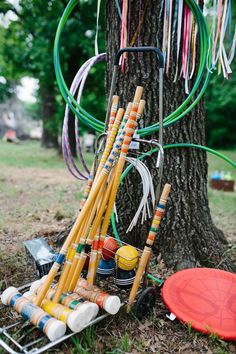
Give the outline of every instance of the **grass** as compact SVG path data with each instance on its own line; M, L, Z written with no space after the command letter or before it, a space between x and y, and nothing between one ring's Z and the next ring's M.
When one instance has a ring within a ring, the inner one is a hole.
M223 159L219 158L216 156L209 153L207 154L208 164L209 176L212 172L217 171L231 171L234 178L235 180L236 178L236 169L225 161ZM217 150L221 153L225 155L233 161L236 162L236 150L230 150L232 151L226 150Z
M41 147L37 141L33 141L21 142L18 144L16 144L0 141L0 167L5 166L10 166L23 168L26 167L48 169L65 169L65 164L63 159L61 155L59 155L57 151L52 149L46 149ZM86 154L86 162L91 166L93 159L93 154Z
M11 166L24 168L25 167L29 167L36 168L38 167L47 169L48 168L63 168L64 163L62 158L56 151L51 149L45 150L44 148L40 147L38 142L34 141L28 142L22 142L18 144L13 144L6 142L0 141L0 166Z
M217 210L221 210L221 213L226 213L231 216L233 217L235 216L236 208L236 193L234 192L227 192L209 189L208 192L209 199L211 208Z
M46 208L50 211L55 210L56 215L60 214L70 218L78 207L78 202L82 194L82 183L79 184L68 172L62 157L55 150L42 148L38 142L33 141L14 144L0 141L0 167L1 171L0 180L0 194L5 197L5 200L16 200L16 208L23 209L26 217L32 214L37 219L42 210ZM224 228L226 221L220 224L225 219L220 216L227 214L233 222L236 211L236 193L213 190L209 188L208 191L210 208L212 212L214 220L218 227ZM68 176L68 180L56 180L53 185L46 182L48 176L38 176L39 180L32 176L27 176L25 183L17 184L17 179L11 178L11 174L30 174L30 172L25 172L27 168L43 171L51 171L51 176L52 180L56 176L54 170L58 170L57 175L64 173ZM223 171L231 171L236 181L236 169L221 159L212 154L208 154L209 176L214 170ZM236 162L236 150L232 151L224 151L220 151ZM1 215L0 225L2 228L4 224L8 223L11 217L8 212L8 218ZM86 154L85 159L90 166L94 158L93 154ZM22 197L23 203L18 204L18 202ZM3 209L0 214L6 213ZM30 194L27 201L27 193ZM12 170L13 168L18 168L18 170ZM236 226L232 224L231 229ZM39 197L43 194L43 198ZM5 174L4 172L9 167ZM33 192L30 193L30 188Z
M73 343L75 348L72 351L73 354L85 354L94 352L95 339L96 333L96 328L93 326L89 326L91 327L88 327L84 330L83 331L80 336L77 337L77 336L71 338L72 343Z
M131 352L132 348L133 340L132 341L127 333L124 334L124 335L119 338L115 338L115 339L114 343L111 343L113 349L106 351L106 354L126 354Z
M83 184L70 175L65 165L63 158L54 149L45 149L40 146L39 142L31 141L14 144L0 141L0 205L4 205L0 210L0 230L6 230L7 234L22 234L26 237L45 231L46 229L59 228L59 224L74 217L77 213L79 206L79 202L83 192ZM93 154L86 154L86 160L89 166L92 164Z
M40 146L38 142L34 141L26 142L22 142L18 144L13 144L1 141L0 142L0 167L3 166L45 168L65 169L65 164L63 158L55 150L51 149L45 149ZM223 160L213 155L208 153L207 158L208 158L209 174L216 170L231 171L234 177L236 178L236 170L230 165ZM230 151L218 150L234 161L236 161L236 150ZM87 163L91 165L94 157L93 154L86 154L85 158Z
M236 224L235 220L236 210L236 192L226 192L212 189L208 187L208 192L209 204L213 219L215 225L224 231L228 232L231 234L235 234L235 228ZM232 175L236 182L236 170L230 165L223 160L211 154L208 154L208 161L209 177L213 171L231 171ZM236 161L236 150L231 151L219 151L234 161Z

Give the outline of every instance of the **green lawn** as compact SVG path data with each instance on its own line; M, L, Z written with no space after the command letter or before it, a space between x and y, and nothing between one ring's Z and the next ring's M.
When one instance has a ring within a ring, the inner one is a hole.
M208 188L209 205L211 210L211 212L215 225L224 231L227 235L230 241L236 242L236 185L234 192L226 192L215 190ZM208 154L208 161L209 175L216 170L221 171L231 171L235 181L236 181L236 170L230 165L223 160L211 154ZM219 151L234 161L236 161L236 150L232 151Z
M217 171L231 171L234 178L236 181L236 169L232 166L226 162L222 159L212 154L208 153L208 164L209 176L212 172ZM221 153L225 155L229 158L236 163L236 150L229 151L227 150L217 150Z
M4 168L10 167L21 168L21 169L26 168L46 170L51 170L52 176L54 168L69 175L62 157L54 149L45 149L40 147L39 143L34 141L28 142L22 142L18 144L13 144L1 141L0 142L0 168L4 175ZM231 232L235 226L236 204L236 192L225 192L209 189L208 191L209 197L209 202L214 220L217 226L224 229L228 226ZM231 171L236 181L236 169L223 160L214 155L208 153L208 158L209 176L214 170L227 171ZM234 161L236 161L236 150L232 151L222 151L221 152ZM68 191L68 187L67 184L63 190L63 182L63 180L59 189L55 191L55 197L60 194L64 189ZM86 154L86 160L89 165L91 165L94 157L93 154ZM16 187L13 185L10 189L10 185L4 192L9 194L10 198ZM71 190L76 190L74 184L77 181L71 176ZM72 211L76 207L71 203ZM2 193L5 187L4 184L1 189ZM53 193L48 197L53 199ZM78 203L76 199L74 203ZM55 200L56 204L59 201ZM227 220L225 217L227 213ZM38 202L40 205L40 200Z
M52 149L45 149L40 146L39 142L35 141L31 141L21 142L18 144L16 144L0 141L0 166L27 167L48 169L46 168L65 169L65 164L63 158L58 153L58 152ZM86 157L87 162L91 165L93 158L93 154L87 154Z
M28 167L53 168L59 169L61 168L65 168L65 164L62 157L55 150L51 149L45 149L40 146L39 142L33 141L22 142L18 144L13 144L1 141L0 142L0 166ZM214 155L208 153L208 158L209 174L216 170L231 171L236 179L236 171L233 167L223 160ZM230 151L218 150L234 161L236 161L236 150ZM86 154L86 160L90 165L93 160L93 154Z

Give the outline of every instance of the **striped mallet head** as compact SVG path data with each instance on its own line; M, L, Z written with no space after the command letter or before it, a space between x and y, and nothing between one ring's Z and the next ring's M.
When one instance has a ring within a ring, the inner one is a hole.
M60 304L64 305L72 310L76 310L85 315L82 317L85 317L87 322L89 322L94 318L95 318L98 313L98 306L95 304L85 300L77 294L69 292L70 293L63 293L60 298ZM39 280L36 281L31 284L30 291L29 293L37 294L42 286L44 281L44 277ZM50 287L46 295L45 299L52 301L55 291L57 285L53 284L51 288Z
M21 294L17 289L13 287L9 287L3 292L1 296L1 300L4 305L8 305L14 309L18 313L26 320L28 320L42 331L51 341L55 341L64 335L66 331L66 327L65 323L54 318L50 316L43 310L39 307L35 305Z
M85 313L81 313L80 311L70 309L70 308L64 305L60 304L53 303L52 301L45 299L44 299L42 303L42 308L46 313L63 322L74 332L78 332L82 330L88 323L87 317ZM36 296L33 292L28 291L22 295L28 299L28 300L32 301L34 300Z
M95 303L109 313L114 315L115 314L119 311L121 303L120 300L118 296L110 295L96 286L94 286L90 287L85 279L81 278L80 278L77 283L74 292L89 300L90 301Z

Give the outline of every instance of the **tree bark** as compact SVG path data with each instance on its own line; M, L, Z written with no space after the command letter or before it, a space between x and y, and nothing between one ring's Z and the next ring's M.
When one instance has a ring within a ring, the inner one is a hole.
M227 242L222 232L214 226L209 209L207 191L207 157L205 151L189 148L176 148L165 150L164 171L162 186L167 182L172 185L171 195L168 203L166 215L162 222L155 245L156 250L160 253L168 266L178 269L193 267L198 265L214 267L221 263L221 268L233 269L228 261L222 261ZM140 127L147 126L158 121L158 77L157 62L154 54L129 54L125 66L125 74L120 73L117 82L115 93L120 96L122 105L126 104L132 99L136 85L144 86L144 98L146 102L144 117L139 123ZM135 213L141 198L140 178L134 170L126 179L119 191L119 197L117 203L119 219L118 230L122 239L141 248L144 245L150 225L150 220L143 225L139 224L132 232L126 235L126 230ZM128 17L129 43L138 26L138 22L144 12L145 2L147 4L143 23L135 46L157 46L157 38L161 44L162 36L162 25L160 15L160 0L153 0L141 1L129 0L130 9ZM196 144L205 145L205 112L204 103L202 100L195 109L184 118L164 130L164 144L187 142L191 142ZM119 50L120 42L121 23L114 1L106 0L106 33L108 58L107 69L107 92L109 91L115 53ZM173 84L176 69L174 56L175 52L171 52L171 69L168 75L164 74L164 117L174 111L186 98L183 79ZM156 172L153 158L148 158L146 162L154 178L156 184ZM158 134L146 138L158 138Z
M50 148L58 148L58 130L56 126L55 128L55 121L54 117L56 109L55 92L54 86L48 86L40 85L40 94L42 103L41 106L41 115L43 123L43 130L41 144L43 147Z

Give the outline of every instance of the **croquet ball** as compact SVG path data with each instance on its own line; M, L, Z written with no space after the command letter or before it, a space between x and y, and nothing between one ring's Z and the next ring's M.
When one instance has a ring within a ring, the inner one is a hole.
M120 268L124 270L130 270L134 269L137 265L138 261L138 256L139 256L138 252L135 247L128 245L127 245L119 248L116 253L115 257L118 268Z
M135 278L135 270L129 270L129 271L118 268L116 273L115 278L114 280L116 285L120 288L125 289L129 289L131 288Z
M113 237L108 236L108 237L105 238L103 247L102 252L102 256L103 260L108 260L114 258L115 254L115 253L119 247L116 241Z
M97 270L97 274L100 276L104 278L109 276L113 274L115 269L116 264L114 260L115 259L111 259L107 261L101 259L99 263L98 269Z

